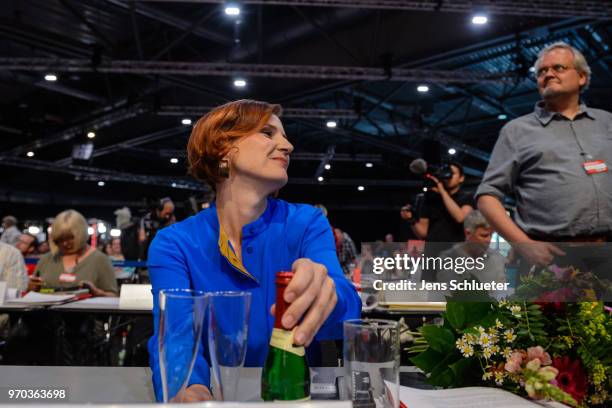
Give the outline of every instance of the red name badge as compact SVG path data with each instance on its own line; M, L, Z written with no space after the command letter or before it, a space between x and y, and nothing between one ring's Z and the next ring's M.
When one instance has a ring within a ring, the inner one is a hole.
M68 282L66 283L74 282L76 279L76 275L73 274L63 273L59 276L59 281L62 282Z
M597 160L595 161L583 162L583 167L587 174L591 174L604 173L608 172L608 168L606 164L603 160Z

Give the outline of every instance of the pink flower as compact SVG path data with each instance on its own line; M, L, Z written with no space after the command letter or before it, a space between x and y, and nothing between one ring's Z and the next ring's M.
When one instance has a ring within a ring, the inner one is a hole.
M527 358L529 362L535 359L538 359L541 365L546 366L552 364L552 360L549 354L541 346L531 347L527 349Z
M507 371L511 373L517 373L521 371L521 366L523 359L523 355L519 352L513 352L505 364L504 369Z
M573 273L573 268L571 267L567 267L563 268L553 264L547 268L554 273L556 278L561 281L567 281L572 277Z

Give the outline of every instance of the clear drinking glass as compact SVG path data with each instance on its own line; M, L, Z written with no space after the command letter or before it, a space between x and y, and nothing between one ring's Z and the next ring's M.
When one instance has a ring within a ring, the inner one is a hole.
M235 401L237 393L240 371L244 363L246 353L249 315L251 300L251 293L238 291L234 292L216 292L208 293L209 311L208 342L214 382L213 393L216 400L221 401Z
M343 351L345 372L345 382L349 397L356 406L360 405L390 408L397 408L399 404L399 377L400 357L399 322L391 320L374 319L370 320L355 319L345 321L343 325L344 331Z
M190 377L201 340L207 299L206 294L201 291L186 289L164 289L159 292L160 321L159 326L159 341L158 345L163 394L163 402L168 404L180 391L184 389Z

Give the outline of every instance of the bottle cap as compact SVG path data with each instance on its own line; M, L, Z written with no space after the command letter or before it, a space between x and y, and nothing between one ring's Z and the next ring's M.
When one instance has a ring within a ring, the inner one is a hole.
M276 272L276 284L279 285L288 285L291 280L294 274L295 273L286 271Z

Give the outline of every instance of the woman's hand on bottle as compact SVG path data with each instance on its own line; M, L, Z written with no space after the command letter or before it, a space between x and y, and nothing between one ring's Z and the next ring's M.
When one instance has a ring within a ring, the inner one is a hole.
M206 401L214 399L213 398L208 388L201 384L192 384L179 392L170 402L191 402Z
M300 258L293 263L292 268L294 275L285 291L285 301L290 304L282 319L282 323L285 328L291 329L301 320L294 334L294 344L308 346L312 341L315 335L334 309L337 302L337 295L334 281L328 275L327 268L323 265L306 258Z
M28 282L28 283L27 291L39 291L44 283L44 282L41 277L35 276L30 276Z

